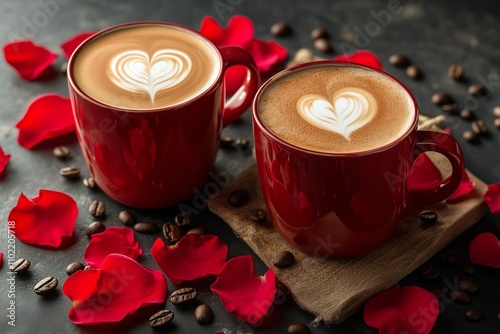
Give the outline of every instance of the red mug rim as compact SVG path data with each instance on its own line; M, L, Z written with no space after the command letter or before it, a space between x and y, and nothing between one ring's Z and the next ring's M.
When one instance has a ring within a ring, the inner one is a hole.
M68 61L68 82L79 95L92 103L104 108L110 108L117 111L137 113L167 112L180 109L198 100L211 93L221 82L223 77L224 63L218 47L214 43L197 31L193 29L180 24L158 21L136 21L134 22L129 22L112 26L99 31L89 37L76 48ZM196 96L183 102L170 106L148 109L134 109L118 107L101 102L91 97L81 89L74 78L73 67L76 58L82 49L91 42L104 35L120 29L123 29L135 26L149 26L151 25L168 26L176 28L192 34L204 40L209 46L213 48L215 54L219 61L219 72L213 83L205 90Z
M254 122L265 135L271 138L275 141L294 150L309 154L321 156L350 157L368 155L380 152L388 149L397 145L410 135L417 127L418 123L418 106L415 98L406 86L393 76L385 72L366 66L349 62L328 60L314 61L300 64L284 70L274 75L265 82L260 88L256 94L253 103L252 110ZM363 151L339 153L317 151L308 149L295 145L284 140L279 137L272 132L265 126L260 118L258 111L258 106L260 98L265 89L273 82L279 78L292 72L307 67L321 67L323 66L356 67L376 72L391 79L404 89L410 98L413 104L414 110L412 123L402 135L396 139L386 144L379 147Z

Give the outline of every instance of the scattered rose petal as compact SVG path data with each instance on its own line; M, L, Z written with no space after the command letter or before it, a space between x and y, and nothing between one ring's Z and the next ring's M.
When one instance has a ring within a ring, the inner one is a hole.
M5 176L5 174L6 168L11 157L11 155L9 154L5 154L1 146L0 147L0 182Z
M109 227L104 231L93 235L84 253L84 257L86 264L92 267L101 267L105 259L108 255L113 253L125 255L133 259L135 259L142 254L142 250L138 242L134 238L133 230L125 227Z
M72 302L72 306L69 312L69 319L76 324L95 324L117 322L145 306L158 303L164 303L167 293L167 284L164 275L159 271L144 267L129 257L119 254L111 254L105 259L101 269L95 269L81 270L68 277L63 286L62 291Z
M332 60L339 61L344 61L363 65L374 68L374 69L383 70L382 64L378 57L373 53L367 50L358 50L351 55L345 54L336 57Z
M469 256L472 263L491 267L495 268L500 269L500 242L497 238L493 233L481 233L474 238L469 246Z
M395 287L391 288L382 292L366 303L363 315L365 323L370 326L379 329L379 333L384 334L394 334L398 333L415 334L425 334L429 333L434 325L440 311L438 299L433 294L422 288L415 286L408 286L403 288Z
M468 174L465 172L463 176L462 180L459 186L455 192L447 199L447 202L456 202L462 200L464 196L468 195L473 189L475 185L475 182L470 180Z
M498 183L494 184L488 185L488 189L484 195L484 199L487 204L489 207L492 213L500 213L500 183Z
M438 168L434 164L428 156L424 153L419 155L415 161L411 170L408 183L408 188L411 190L422 190L431 189L439 186L441 181L441 174Z
M4 255L1 251L0 254L0 270L2 268L3 264L3 255Z
M451 128L449 127L447 127L443 129L443 132L449 135L451 134Z
M35 44L30 40L17 40L5 44L3 48L5 59L19 74L23 79L31 81L48 78L56 73L50 66L57 58L57 54L41 46Z
M77 204L69 195L57 191L41 189L36 197L28 199L22 192L16 205L11 211L7 220L15 222L15 225L9 227L18 239L28 244L60 248L64 238L72 236L78 212Z
M55 138L75 131L75 123L71 107L70 99L54 94L46 94L38 97L30 102L23 117L16 125L19 130L18 143L25 148L30 149L42 142L46 140Z
M217 47L233 45L242 46L254 38L254 26L252 21L247 17L240 15L235 15L229 20L225 29L221 27L214 17L205 16L202 20L199 32L213 42Z
M232 312L240 319L251 324L258 324L268 312L276 293L275 275L271 268L262 276L255 275L253 261L251 256L239 256L228 260L220 272L216 281L212 284L211 289L220 298L223 305L227 311Z
M84 41L88 38L96 33L95 31L90 31L86 32L83 32L76 35L64 41L59 45L62 49L66 58L69 59L76 48Z
M287 58L287 49L277 43L273 41L266 41L258 39L253 39L244 45L245 49L250 53L255 61L258 68L261 73L269 71L273 66L283 61Z
M204 235L194 234L188 234L181 238L177 244L170 246L165 245L162 239L158 238L154 244L150 251L154 259L162 271L176 284L180 284L184 281L188 281L212 275L216 275L224 265L228 250L228 248L217 236L208 234Z

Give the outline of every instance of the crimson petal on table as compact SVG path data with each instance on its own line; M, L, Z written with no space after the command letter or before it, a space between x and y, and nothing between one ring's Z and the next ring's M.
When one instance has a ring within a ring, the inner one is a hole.
M167 294L167 283L165 277L160 271L147 268L128 257L120 254L110 254L103 262L102 268L96 269L81 270L68 277L63 286L63 292L72 302L71 308L68 315L71 322L78 324L96 324L118 322L142 307L153 304L163 304Z
M8 218L9 224L9 228L18 239L27 244L60 248L64 239L72 235L78 213L77 203L68 195L59 191L41 189L36 197L29 199L21 192L17 205L11 210Z
M252 21L248 17L240 15L234 15L228 22L225 29L211 16L205 16L202 20L199 32L214 43L217 47L233 45L244 47L243 46L248 42L254 38L254 26Z
M273 302L276 291L275 275L271 268L262 276L255 275L253 261L251 256L238 256L227 261L220 272L216 281L212 284L211 289L220 299L224 307L227 311L232 312L240 319L251 324L258 324L267 314Z
M489 207L492 213L500 213L500 183L498 183L494 184L488 185L488 189L484 195L484 199L487 204Z
M34 44L31 40L25 39L6 43L3 48L4 55L6 62L15 69L23 79L31 81L48 78L56 73L51 67L58 55L42 46Z
M474 238L469 246L469 255L471 262L477 264L491 267L495 268L500 269L500 242L496 236L492 233L481 233Z
M5 176L5 172L11 156L10 154L6 154L3 150L1 146L0 147L0 182Z
M0 254L0 270L2 268L3 264L3 255L4 255L1 251Z
M475 185L475 181L471 181L466 171L464 174L462 180L457 189L447 200L447 202L457 202L461 200L467 195L472 192L473 189Z
M27 149L31 149L46 140L56 138L71 133L75 131L75 122L72 112L70 99L52 93L39 96L32 100L29 104L23 117L15 126L19 129L18 142L21 146Z
M244 48L251 54L258 68L261 73L269 71L273 66L283 61L287 58L287 49L277 43L273 41L266 41L258 39L253 39L245 44Z
M383 70L382 64L379 58L373 53L367 50L358 50L351 55L345 54L333 58L333 60L338 61L344 61L364 65L379 70Z
M411 190L420 190L431 189L439 186L441 181L441 174L439 170L425 153L419 155L415 161L412 167L408 181L408 188Z
M66 58L69 59L76 48L83 42L90 37L96 33L95 31L86 31L88 32L83 32L79 33L64 41L60 44L60 46L63 51Z

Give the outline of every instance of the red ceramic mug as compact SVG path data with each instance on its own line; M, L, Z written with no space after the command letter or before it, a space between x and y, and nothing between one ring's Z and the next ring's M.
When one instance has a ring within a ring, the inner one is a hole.
M222 128L234 121L248 109L259 86L259 74L253 58L242 48L230 46L219 49L207 39L192 29L171 23L159 22L133 22L112 27L99 32L84 42L75 50L68 64L68 79L70 96L77 128L77 135L82 151L91 174L100 188L109 196L119 202L136 208L158 208L177 204L193 195L193 190L203 185L214 165ZM101 37L119 30L146 26L162 26L173 27L196 37L211 48L218 70L208 88L186 101L175 105L147 110L136 110L122 106L99 102L80 87L74 69L76 59L89 44ZM248 74L240 90L225 102L224 74L228 68L237 65L242 65L248 68Z
M409 96L413 104L412 124L403 135L384 146L358 153L327 153L313 151L296 146L280 138L267 128L259 115L259 100L270 84L296 71L321 66L340 66L359 67L371 71L375 70L347 63L333 63L329 60L299 65L279 73L263 84L255 98L253 108L253 125L256 157L261 186L267 207L275 227L288 242L305 252L322 257L339 258L360 255L375 249L389 239L400 220L410 213L422 209L448 198L459 187L464 171L464 159L457 141L447 134L429 131L417 131L418 109L414 98L404 86L388 74L379 72L397 83ZM436 187L417 191L408 190L408 175L415 160L420 153L434 151L445 156L451 164L453 172Z

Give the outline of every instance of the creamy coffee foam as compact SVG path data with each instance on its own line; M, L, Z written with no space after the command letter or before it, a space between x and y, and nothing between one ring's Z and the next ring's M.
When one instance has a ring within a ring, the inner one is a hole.
M269 85L262 94L259 101L259 116L266 127L277 136L294 145L315 151L335 153L360 152L383 146L401 137L409 128L414 118L414 106L411 97L398 83L379 73L361 68L341 66L320 66L307 69L302 69L283 75Z
M214 83L221 70L220 60L216 49L200 37L180 28L158 25L138 25L140 26L122 28L103 35L86 45L74 60L73 71L76 84L90 97L105 104L126 109L143 110L162 108L179 104L194 98L207 89Z

